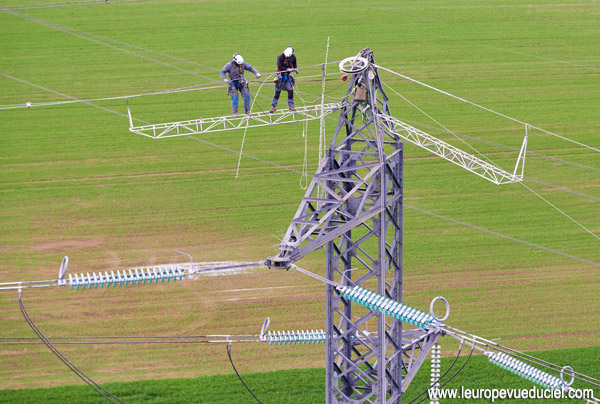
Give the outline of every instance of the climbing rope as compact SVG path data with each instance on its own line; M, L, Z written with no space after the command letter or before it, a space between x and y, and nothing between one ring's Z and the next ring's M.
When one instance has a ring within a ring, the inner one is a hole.
M303 121L303 130L302 135L304 139L304 156L302 168L302 173L299 181L301 189L306 190L308 187L308 152L308 121ZM294 86L296 90L296 93L301 102L303 107L306 107L306 103L301 95L301 93L297 85L294 80Z
M243 135L242 142L238 158L238 161L236 170L236 174L235 178L238 179L241 160L243 154L243 150L245 141L246 133L249 126L249 121L248 119ZM267 79L262 82L252 102L250 109L251 112L253 109L259 94L263 86L269 79L274 74L270 74L267 78Z
M324 151L326 147L325 132L325 123L324 106L326 74L327 58L328 60L329 42L330 38L328 36L327 43L325 59L325 62L322 66L322 85L321 104L322 108L321 112L322 114L320 122L320 129L319 148L318 161L320 162L324 156Z

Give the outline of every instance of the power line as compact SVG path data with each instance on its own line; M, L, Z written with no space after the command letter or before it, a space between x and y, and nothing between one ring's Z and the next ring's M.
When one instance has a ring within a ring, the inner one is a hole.
M577 163L538 153L533 151L528 148L527 153L527 157L535 157L567 165L584 170L592 171L600 174L600 168L592 167ZM478 138L457 132L453 132L456 136L471 140L472 141L490 145L495 147L518 152L519 149L488 140ZM438 127L429 125L423 123L404 119L405 122L410 123L414 126L419 126L443 133L444 131Z
M254 398L259 404L263 404L262 403L258 398L252 391L244 381L234 365L231 354L231 344L227 344L227 353L231 364L237 376L241 382L247 390Z
M259 337L259 334L239 334L235 335L217 334L210 334L206 335L167 335L153 336L149 335L123 336L78 336L46 337L47 340L86 339L90 340L93 339L133 339L131 340L140 339L182 339L205 338L234 338ZM0 341L5 340L37 340L37 337L0 337Z
M435 91L471 105L507 119L524 125L529 125L530 129L535 129L545 133L592 150L600 153L600 150L598 149L573 140L559 135L541 128L531 125L517 119L470 101L437 88L414 79L381 66L376 65L376 67L395 75Z
M126 95L86 99L74 99L70 101L59 101L39 102L35 103L29 102L22 104L12 104L0 105L0 110L11 109L61 105L65 104L84 103L102 101L121 100L156 95L160 95L195 91L227 88L228 85L221 80L213 82L157 91L151 92ZM32 84L0 72L4 77L20 81L27 84ZM312 75L310 76L296 77L300 80L316 77L321 77L321 75ZM270 81L264 80L255 82L262 85ZM307 66L303 68L310 68L321 65ZM262 74L265 75L272 75L277 72ZM331 73L328 75L337 75L337 73ZM38 87L44 89L43 87Z
M386 87L390 89L391 91L420 112L438 125L445 130L445 132L450 134L474 151L483 158L495 165L498 166L497 164L477 150L476 148L471 145L463 139L455 134L455 133L446 127L430 115L413 103L390 86L384 83L383 83Z
M22 83L36 88L44 90L63 97L68 98L77 102L83 102L83 103L103 110L109 112L119 115L123 117L128 118L128 116L117 111L100 106L92 103L88 101L82 101L76 98L47 88L12 76L0 72L0 76L1 75L5 77Z
M459 348L459 349L452 363L448 368L437 380L433 381L433 379L430 381L432 382L429 387L422 392L409 402L409 404L411 404L424 394L426 394L429 390L429 389L434 387L438 382L442 380L449 371L453 368L457 361L464 345L462 341L459 347Z
M529 187L523 183L520 184L525 187L527 189L532 193L563 215L587 232L600 241L600 237L587 228L570 216L553 204Z
M19 290L18 299L21 312L26 322L34 332L47 347L56 356L74 373L82 380L111 403L116 404L117 401L122 404L127 404L95 382L68 360L42 333L31 319L28 314L22 301L21 290Z
M222 88L225 86L223 81L184 87L147 93L136 94L121 96L104 97L100 98L84 99L74 99L70 101L60 101L40 102L36 103L28 102L24 104L16 104L0 105L0 110L23 108L63 105L68 104L85 103L101 101L118 100L134 98L152 95L156 95L176 93L194 91L211 89ZM15 78L1 73L0 74L8 78ZM215 86L207 87L210 85L214 85Z
M471 357L474 350L474 344L467 358L463 363L459 369L447 380L442 384L439 387L440 390L443 387L456 377L463 369L469 361ZM419 404L429 398L426 396L419 401L415 404ZM412 404L416 399L414 399L408 404Z
M524 179L529 182L533 182L551 188L576 195L585 198L592 200L596 202L600 202L600 198L591 195L576 191L563 187L543 181L528 177L525 176Z
M54 345L122 345L155 344L159 345L164 344L218 344L241 343L251 343L262 342L258 339L254 340L152 340L130 341L73 341L53 342ZM45 345L44 343L40 342L0 342L0 345Z
M476 149L455 134L435 119L402 95L389 86L384 84L388 88L394 93L430 119L436 123L446 131L461 141L473 150L486 159L496 165L493 161L485 156ZM594 237L600 240L600 237L595 234L590 230L550 202L544 198L522 182L521 183L522 187L523 186L546 203L556 210L590 234Z
M513 241L520 243L539 249L586 263L596 267L600 268L600 263L595 262L569 254L538 245L490 230L451 218L440 215L405 204L404 206L410 209L432 216L458 224L480 231L484 232Z

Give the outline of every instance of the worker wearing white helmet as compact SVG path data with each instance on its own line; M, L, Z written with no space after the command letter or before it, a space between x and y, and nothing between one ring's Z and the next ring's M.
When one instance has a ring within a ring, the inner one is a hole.
M244 61L243 57L239 53L233 54L233 60L227 63L220 72L222 79L229 84L229 89L228 91L232 101L232 113L234 117L238 117L238 100L239 102L238 92L241 92L243 98L245 114L247 115L251 115L251 107L250 103L251 99L247 80L244 77L244 71L247 70L255 74L258 79L261 75L254 67ZM225 76L229 74L229 79Z
M289 45L277 59L277 66L278 74L275 83L275 91L272 102L272 107L269 111L272 113L276 111L279 98L281 91L284 90L288 92L288 106L291 111L295 111L293 92L295 81L291 73L293 72L298 73L296 56L294 54L294 48Z

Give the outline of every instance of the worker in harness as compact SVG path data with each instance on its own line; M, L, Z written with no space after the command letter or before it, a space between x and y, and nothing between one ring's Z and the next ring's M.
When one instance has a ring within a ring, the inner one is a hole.
M234 117L238 117L238 92L240 92L243 98L245 114L247 115L251 115L250 94L248 85L248 81L244 77L244 71L247 70L255 74L258 79L261 75L254 67L244 61L243 57L239 53L233 54L233 60L225 65L220 72L220 74L225 83L229 83L228 89L228 93L231 97L232 103L232 113ZM229 80L226 76L226 73L229 74Z
M288 106L291 111L296 111L294 104L293 92L295 81L291 73L293 72L298 73L296 57L294 54L294 48L289 45L277 59L277 68L278 74L275 80L275 91L272 102L272 107L269 112L272 113L276 111L281 91L284 90L288 92Z

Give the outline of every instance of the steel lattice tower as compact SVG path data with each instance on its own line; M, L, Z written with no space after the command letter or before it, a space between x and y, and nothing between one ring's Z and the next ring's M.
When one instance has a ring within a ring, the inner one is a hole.
M378 121L377 113L390 115L386 97L376 70L370 68L360 73L353 75L344 102L348 103L342 110L327 156L330 176L328 188L346 193L351 192L358 180L363 183L352 195L346 204L346 210L356 219L376 207L378 212L363 220L360 225L327 243L327 278L343 286L370 285L370 289L402 302L402 196L403 144L397 139L386 139ZM388 402L400 402L402 359L395 348L402 346L402 324L399 320L386 321L385 315L369 310L353 310L352 303L342 298L333 286L327 285L326 333L337 337L328 340L326 358L327 403L360 402L383 402L388 392L394 398ZM366 322L377 322L376 333L366 334L361 329ZM364 50L362 56L374 63L372 52ZM340 210L336 219L341 223L349 220ZM329 192L328 199L336 199ZM353 264L359 267L353 270Z
M342 104L339 120L328 151L312 181L280 246L280 254L267 260L268 266L284 268L325 244L327 257L326 276L329 281L326 292L326 331L328 336L326 350L327 404L356 403L400 403L402 392L407 386L437 337L422 330L403 331L401 322L376 311L354 304L341 296L339 289L334 286L364 286L396 301L402 300L403 142L380 116L390 116L387 99L374 63L373 53L367 47L359 55L366 63L351 75L347 92ZM409 344L416 337L420 339L418 344ZM410 346L410 354L405 354L407 342Z

